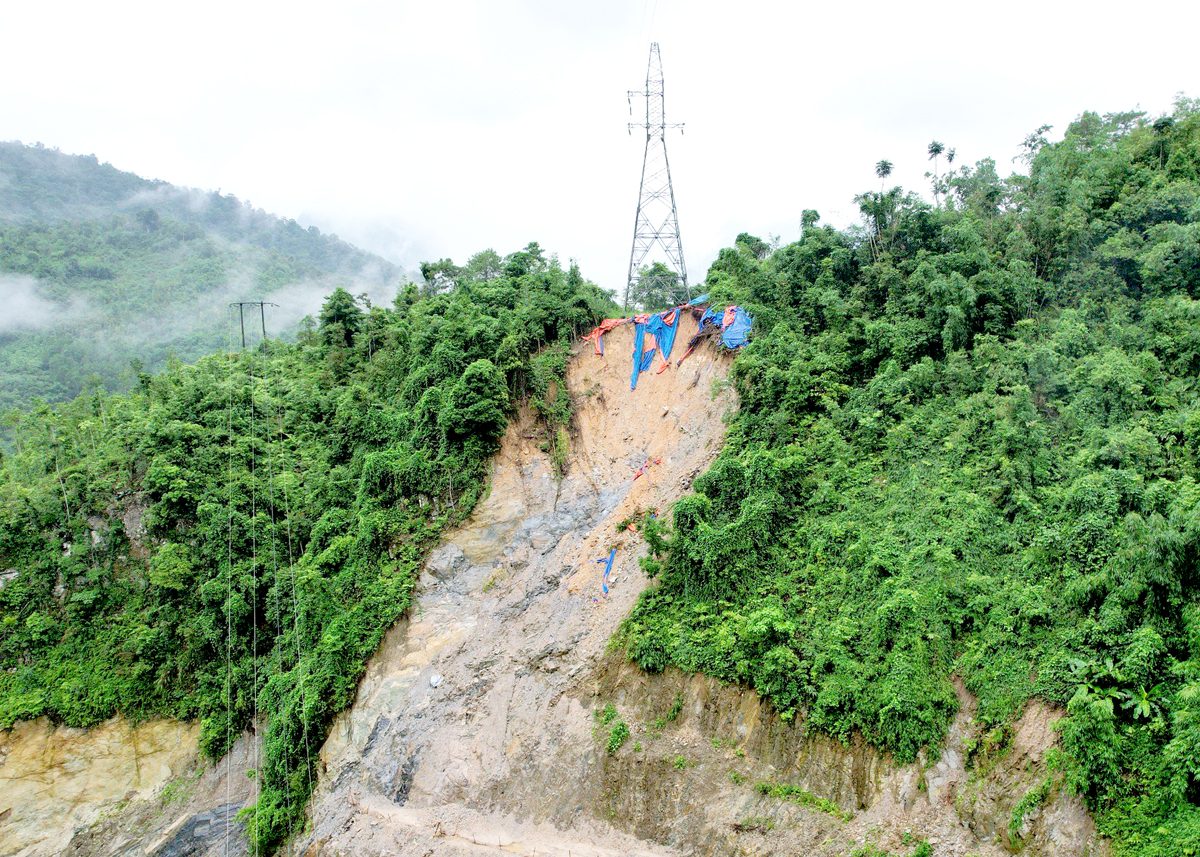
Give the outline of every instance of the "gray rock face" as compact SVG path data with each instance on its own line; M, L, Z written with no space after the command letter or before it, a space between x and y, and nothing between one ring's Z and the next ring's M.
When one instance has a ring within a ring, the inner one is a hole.
M188 817L166 841L150 852L150 857L203 857L207 855L224 854L241 857L250 853L244 825L234 818L243 805L235 803L229 803ZM142 850L134 845L128 853L138 853Z
M462 550L456 545L451 543L442 545L431 552L426 561L426 566L429 572L438 580L445 580L451 578L458 572L466 568L469 564Z

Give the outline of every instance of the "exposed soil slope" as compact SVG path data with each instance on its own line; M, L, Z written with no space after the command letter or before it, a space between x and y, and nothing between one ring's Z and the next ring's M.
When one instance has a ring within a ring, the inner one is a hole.
M475 842L533 853L670 853L648 843L638 844L595 816L587 790L602 777L592 732L592 683L608 641L646 583L637 561L645 550L637 533L617 530L617 524L652 508L666 510L721 448L725 415L736 403L725 382L730 360L709 350L693 355L680 369L642 375L636 391L628 389L633 332L626 326L606 336L606 358L596 357L587 345L572 363L567 378L578 410L566 478L556 480L534 424L526 418L510 427L494 464L491 490L474 515L431 556L410 621L395 628L372 663L352 710L342 717L322 753L328 775L314 804L314 829L305 843L318 851L474 852ZM602 563L612 547L618 548L607 598L602 594Z

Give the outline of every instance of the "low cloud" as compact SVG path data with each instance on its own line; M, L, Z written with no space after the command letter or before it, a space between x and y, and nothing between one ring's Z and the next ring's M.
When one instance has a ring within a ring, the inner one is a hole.
M252 264L228 270L226 284L189 302L172 305L166 313L95 334L96 339L122 343L132 349L169 346L175 341L185 341L199 328L207 327L214 330L214 339L201 349L204 354L240 344L240 326L237 310L229 305L242 301L263 301L267 303L263 318L256 308L246 307L244 319L248 345L261 339L261 326L264 320L268 337L294 339L299 322L306 316L317 317L325 300L339 285L356 297L365 294L372 305L390 307L396 295L400 278L373 265L367 266L355 276L327 275L295 282L273 291L263 291L257 283L258 271ZM147 337L146 330L154 330L154 335Z
M43 297L40 293L37 280L25 275L0 274L0 333L40 329L71 321L81 316L87 310L83 299L77 298L66 304Z
M137 192L118 205L119 210L134 211L149 207L165 209L170 212L181 213L185 210L194 215L202 215L211 204L214 193L193 188L178 187L167 183L154 188Z
M267 331L270 336L285 336L294 332L299 322L307 315L317 317L324 301L339 285L356 297L364 294L371 305L390 307L397 293L398 282L395 277L385 278L380 270L373 266L369 266L353 278L332 276L298 282L266 295L263 299L278 306L268 308Z

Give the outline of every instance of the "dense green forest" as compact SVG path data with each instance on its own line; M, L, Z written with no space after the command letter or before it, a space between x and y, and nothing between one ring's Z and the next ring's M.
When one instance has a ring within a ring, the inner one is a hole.
M164 714L201 721L203 750L218 758L241 731L258 721L264 737L260 800L250 815L252 837L269 849L303 816L318 749L333 716L351 702L357 682L383 634L407 608L423 555L444 527L468 514L483 489L487 463L517 401L529 401L545 423L547 448L553 451L570 414L563 375L570 338L616 310L607 294L532 245L502 258L488 251L454 273L446 293L423 296L410 285L390 307L363 308L341 288L325 301L318 326L294 344L270 340L253 349L210 356L191 366L175 361L157 375L143 373L134 392L115 395L97 389L55 407L41 405L14 422L14 450L0 465L0 569L10 569L0 590L0 728L38 715L76 726L92 725L119 712L138 718Z
M0 321L0 410L29 407L36 397L50 402L72 398L91 385L119 391L137 383L138 372L160 370L171 356L191 362L224 346L226 305L231 300L278 297L275 322L290 326L338 285L354 292L393 292L401 274L395 266L332 237L258 210L232 196L185 189L123 172L90 156L81 157L17 143L0 143L0 285L9 297L6 317Z
M1122 855L1200 854L1200 579L1200 102L1181 98L1171 116L1082 114L1058 143L1048 144L1042 128L1025 142L1029 174L1001 178L991 160L939 176L935 206L896 187L858 196L866 227L838 232L807 211L802 240L771 253L750 238L721 254L706 278L714 301L746 304L761 330L733 367L742 403L721 456L674 510L672 531L647 521L653 555L645 565L660 583L645 594L622 632L630 655L649 671L671 664L754 686L784 714L845 739L854 731L906 761L941 740L957 705L950 677L961 676L1001 745L1012 718L1033 695L1066 707L1054 785L1080 789Z

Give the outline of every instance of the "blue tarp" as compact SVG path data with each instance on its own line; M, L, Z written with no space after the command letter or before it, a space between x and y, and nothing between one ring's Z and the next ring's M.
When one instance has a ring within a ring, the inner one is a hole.
M741 306L732 306L722 310L711 306L700 319L700 330L711 324L722 328L722 342L726 348L734 349L739 348L746 344L754 320ZM732 318L727 326L724 321L729 310L733 311Z
M682 313L678 310L673 310L653 315L647 323L647 330L656 337L657 345L663 356L664 361L669 361L671 351ZM672 324L668 325L663 316L674 315Z
M723 331L722 340L725 347L732 349L739 348L746 344L748 334L752 326L753 318L738 305L735 309L735 315L733 320Z
M680 308L648 316L635 317L635 340L633 354L633 369L631 377L631 390L636 390L639 373L650 370L655 350L662 352L664 364L668 363L683 312ZM700 318L699 325L700 332L712 324L722 329L722 344L729 349L736 349L745 345L754 319L741 306L731 305L723 310L715 307L709 307ZM656 348L645 349L645 337L647 332L655 337ZM680 362L690 354L697 340L693 340L687 352ZM689 305L708 299L706 294L692 301ZM668 325L665 318L674 313L673 323ZM646 319L638 323L637 318Z
M647 325L645 323L635 322L635 340L633 352L633 369L631 377L631 391L636 389L639 374L650 368L653 360L654 350L645 351L644 340Z
M609 593L608 581L615 556L617 548L610 549L610 553L606 560L602 558L595 561L598 563L606 562L606 566L602 578L602 588L605 595Z
M709 297L708 292L696 298L692 299L688 304L690 306L695 306L706 303Z

